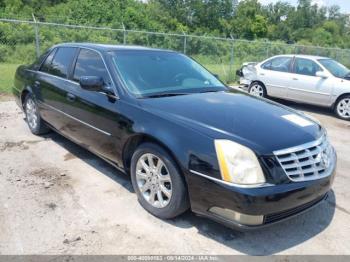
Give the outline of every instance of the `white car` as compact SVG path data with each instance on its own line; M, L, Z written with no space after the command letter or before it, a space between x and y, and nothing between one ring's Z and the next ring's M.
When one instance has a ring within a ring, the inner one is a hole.
M305 103L332 108L338 117L345 120L350 120L350 70L343 65L332 59L323 57L300 55L280 55L268 59L260 63L247 63L236 73L241 77L240 84L245 86L250 94L262 97L273 97L280 98L297 102Z

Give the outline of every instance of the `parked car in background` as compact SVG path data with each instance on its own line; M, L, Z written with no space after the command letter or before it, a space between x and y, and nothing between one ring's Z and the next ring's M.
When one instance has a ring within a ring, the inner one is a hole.
M240 82L242 86L246 88L250 94L262 97L271 97L280 98L297 102L305 103L332 108L338 117L345 120L350 120L350 70L343 65L332 59L323 57L300 55L280 55L268 59L260 63L249 63L245 65L237 73L241 78Z
M274 223L300 213L316 205L326 198L332 184L336 167L336 154L323 127L306 116L279 104L254 97L242 91L229 89L203 67L185 55L171 51L138 47L72 43L54 46L32 65L20 66L16 73L13 92L20 107L24 110L29 128L33 134L40 135L52 129L103 158L120 170L131 175L132 185L142 206L153 215L165 219L175 217L190 208L194 212L236 228L255 228Z

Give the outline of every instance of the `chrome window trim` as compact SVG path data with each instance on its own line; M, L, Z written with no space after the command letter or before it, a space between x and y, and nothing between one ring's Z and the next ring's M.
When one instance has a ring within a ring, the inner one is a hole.
M50 108L66 116L83 124L95 130L108 136L111 136L111 134L94 126L83 121L78 119L77 118L66 113L48 104L44 102L39 102L45 106Z
M67 81L67 82L79 85L80 84L69 79L65 78L50 74L46 72L31 70L29 69L27 70L35 73L37 73L51 77L53 77L57 79Z
M294 60L293 73L297 75L299 75L311 77L318 77L315 75L316 76L310 75L308 75L300 73L296 73L295 71L295 67L296 61L297 59L310 61L314 63L322 69L322 73L324 71L322 67L321 68L318 62L317 62L313 59L301 57L300 56L296 56Z
M64 47L68 48L70 47L72 48L85 49L98 53L102 60L109 76L112 82L112 85L115 95L114 97L117 99L120 99L119 93L117 91L116 85L114 80L110 72L103 56L101 52L92 48L80 46L78 45L57 45L52 47L52 51L49 54L55 49L57 48ZM65 78L57 76L44 72L37 70L28 69L28 71L39 73L43 73L49 76L50 76L73 83L78 84L80 87L79 83L78 83L67 78ZM47 57L43 60L45 61ZM74 67L75 69L75 64Z
M251 185L244 185L236 184L221 180L201 173L190 169L189 171L193 174L200 176L218 183L228 186L238 188L260 188L274 186L273 184L267 183Z
M116 85L109 70L104 58L101 52L98 51L91 48L83 47L78 47L76 48L83 49L84 49L92 51L98 53L102 60L106 70L112 82L113 88L116 98L120 98L119 97L118 93L116 89ZM73 74L74 76L74 71L76 64L77 60L76 59L73 70ZM77 58L78 59L80 53L80 49ZM72 81L76 83L78 82Z

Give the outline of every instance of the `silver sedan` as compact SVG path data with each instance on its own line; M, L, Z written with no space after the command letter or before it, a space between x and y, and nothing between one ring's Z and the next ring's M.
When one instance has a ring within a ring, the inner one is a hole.
M270 58L260 63L246 63L238 73L241 78L241 86L245 86L250 94L262 97L273 97L280 98L297 102L305 103L332 108L338 117L345 120L350 120L350 70L345 66L330 58L313 56L299 55L283 55Z

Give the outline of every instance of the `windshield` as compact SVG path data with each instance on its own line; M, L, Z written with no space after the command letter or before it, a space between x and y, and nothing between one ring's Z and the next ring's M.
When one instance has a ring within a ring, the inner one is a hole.
M343 78L344 78L349 75L350 71L348 68L334 60L330 59L319 59L318 61L329 71L336 77Z
M139 97L147 97L159 95L174 94L172 95L205 92L212 92L226 90L226 87L214 76L204 68L193 60L184 55L175 52L161 51L127 50L129 51L120 51L113 52L113 62L130 92Z

